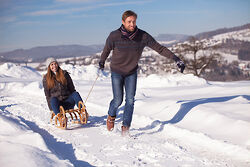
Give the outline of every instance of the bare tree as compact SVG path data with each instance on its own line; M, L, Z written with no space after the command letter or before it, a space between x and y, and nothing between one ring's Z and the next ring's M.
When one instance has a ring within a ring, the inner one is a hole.
M200 76L209 66L214 60L217 60L221 58L220 54L214 52L219 47L217 46L209 46L207 45L202 41L197 40L195 37L190 37L189 42L181 43L183 44L178 44L174 52L177 53L178 53L185 63L186 67L187 70L197 76Z

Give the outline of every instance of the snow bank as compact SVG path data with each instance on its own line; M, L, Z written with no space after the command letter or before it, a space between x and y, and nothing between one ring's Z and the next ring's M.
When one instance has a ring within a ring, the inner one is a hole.
M0 114L0 124L5 128L0 128L0 145L1 149L0 154L0 160L1 166L6 166L10 167L21 166L31 167L36 166L51 166L53 163L53 166L74 166L67 161L69 160L60 160L53 154L51 152L47 147L42 137L38 133L34 133L25 123L18 118L14 118L14 117L7 114L8 116ZM2 113L5 111L1 111Z
M38 96L42 94L43 94L43 87L41 81L37 81L28 83L22 82L12 82L7 84L5 83L0 83L0 89L4 89L2 90L9 92L13 91L11 92L22 93L24 96L29 95L38 95Z
M92 65L86 66L82 66L76 65L74 66L70 64L63 64L59 66L64 70L67 70L70 74L71 78L74 80L95 80L97 76L98 75L99 75L99 79L102 79L107 77L107 74L102 75L96 66Z
M182 86L199 85L203 85L207 84L207 81L204 79L197 77L192 74L185 74L187 75L181 74L173 74L165 76L160 76L153 74L152 74L147 77L143 78L139 78L138 82L138 86L142 88L145 87L169 87Z
M9 77L17 78L28 79L34 79L41 78L41 75L34 69L30 67L26 67L17 65L13 63L5 63L2 65L0 65L0 78Z
M176 75L171 74L166 76L160 76L156 74L152 74L147 77L139 77L138 84L141 87L160 87L165 86L169 87L178 86L201 85L203 85L207 83L205 79L199 78L195 76L192 74L185 74L187 75L179 74L174 74ZM73 80L95 80L97 76L98 75L99 75L99 79L105 79L110 76L109 73L105 72L101 73L96 66L92 65L86 66L82 66L76 65L74 66L70 64L63 64L59 66L64 70L67 70L70 74Z
M199 85L203 85L207 83L206 80L197 77L192 74L185 74L187 75L180 74L161 76L154 74L152 74L147 77L139 77L138 82L140 87L160 87L165 86L169 87L180 86ZM34 69L27 67L19 66L12 63L6 63L0 66L0 78L4 78L6 82L8 77L12 78L27 79L39 79L40 81L27 86L23 85L25 87L21 90L23 88L19 87L21 91L29 91L33 92L38 91L42 88L41 82L42 78L42 75ZM67 70L70 74L71 78L74 80L90 80L92 81L96 79L99 74L99 80L103 80L111 76L108 72L100 72L96 66L92 65L86 66L82 66L76 65L74 66L70 64L63 64L59 66L64 70ZM42 74L46 74L45 70Z

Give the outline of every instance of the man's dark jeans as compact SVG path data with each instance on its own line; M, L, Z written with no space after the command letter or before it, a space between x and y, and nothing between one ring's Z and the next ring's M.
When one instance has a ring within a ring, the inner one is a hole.
M124 76L114 72L112 72L111 76L112 82L113 98L111 102L110 103L108 114L113 117L114 116L116 116L116 111L117 113L118 107L122 104L124 93L124 87L125 89L125 106L123 116L123 126L130 127L131 124L134 107L134 97L136 93L137 77L137 72L127 76Z

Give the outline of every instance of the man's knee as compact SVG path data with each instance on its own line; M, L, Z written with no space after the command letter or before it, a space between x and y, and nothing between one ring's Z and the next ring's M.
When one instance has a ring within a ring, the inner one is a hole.
M115 98L113 101L116 107L119 107L122 103L123 99L121 98Z
M126 98L126 103L130 105L133 105L135 100L133 99L135 98Z

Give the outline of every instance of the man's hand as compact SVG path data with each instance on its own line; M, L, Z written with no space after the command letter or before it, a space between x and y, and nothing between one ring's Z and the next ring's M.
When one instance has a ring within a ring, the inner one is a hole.
M180 71L182 74L185 68L185 65L183 61L182 60L178 60L180 61L177 61L177 65L180 70Z
M104 69L104 62L101 62L100 60L99 65L99 69L103 71Z

